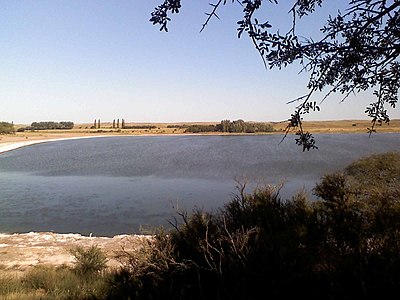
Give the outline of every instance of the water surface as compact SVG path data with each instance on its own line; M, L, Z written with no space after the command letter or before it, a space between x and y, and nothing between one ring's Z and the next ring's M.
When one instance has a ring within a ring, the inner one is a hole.
M52 231L65 233L72 232L110 236L123 233L140 233L142 229L163 226L169 227L169 222L173 221L176 209L191 210L197 207L209 210L218 209L230 200L236 191L236 180L242 181L246 178L252 187L257 184L276 184L282 181L286 182L281 196L288 198L295 192L303 188L310 193L315 184L324 174L342 169L349 163L362 156L400 149L400 134L378 133L369 138L367 134L342 134L316 135L319 149L306 152L294 145L293 137L289 136L280 145L281 135L249 136L188 136L116 137L58 141L35 145L0 154L0 232Z

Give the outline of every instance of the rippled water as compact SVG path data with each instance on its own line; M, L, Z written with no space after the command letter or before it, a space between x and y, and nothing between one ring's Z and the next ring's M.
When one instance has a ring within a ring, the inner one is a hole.
M285 187L282 191L282 196L287 198L303 186L309 193L323 174L341 169L354 160L365 155L400 149L400 135L379 133L369 138L367 134L345 134L315 135L320 149L303 153L290 136L280 145L281 135L251 136L168 136L146 137L117 137L69 140L39 144L0 154L0 232L53 231L112 236L116 234L141 232L141 227L168 226L173 219L176 207L189 211L196 207L210 210L219 208L229 201L235 192L236 179L247 178L253 186L257 184L275 184L285 180Z

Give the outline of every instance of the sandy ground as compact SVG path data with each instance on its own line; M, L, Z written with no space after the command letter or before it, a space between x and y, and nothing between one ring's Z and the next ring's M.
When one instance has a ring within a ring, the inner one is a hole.
M6 138L5 137L3 141L0 140L0 153L6 152L17 149L23 147L36 144L50 142L66 140L80 139L93 138L107 137L107 135L103 135L83 136L71 134L70 136L64 135L64 137L56 137L51 135L39 137L35 137L28 140L26 139L19 140L18 137L10 137ZM13 139L15 139L15 141L9 141Z
M17 149L22 147L40 143L43 143L53 141L57 141L73 139L91 138L94 137L102 137L100 136L80 136L70 137L58 138L50 136L48 137L34 138L29 140L17 141L6 141L9 139L5 139L5 141L1 142L0 143L0 153L1 153Z
M145 240L150 238L150 236L140 235L119 235L112 237L95 237L83 236L79 234L60 234L49 232L31 232L29 233L0 234L0 270L4 272L23 272L34 266L43 265L51 265L56 266L64 264L68 265L72 265L74 261L74 256L68 251L79 245L83 247L88 247L95 245L102 249L106 253L108 260L107 264L111 269L120 266L120 261L115 257L122 251L126 251L131 252L142 244Z

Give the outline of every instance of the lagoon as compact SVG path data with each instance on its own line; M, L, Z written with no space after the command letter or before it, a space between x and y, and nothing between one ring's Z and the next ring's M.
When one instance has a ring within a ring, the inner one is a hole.
M143 233L156 226L169 227L176 216L176 210L185 210L189 212L196 208L211 210L218 210L234 196L237 182L246 180L250 183L248 193L255 185L286 183L281 191L282 198L289 198L297 191L304 189L313 198L312 189L324 174L340 170L357 158L375 153L400 150L400 133L377 133L370 136L366 134L315 134L319 149L303 152L295 145L293 136L289 136L281 143L282 135L206 136L150 136L110 137L56 141L31 146L0 154L0 232L51 231L61 233L79 233L84 235L107 236L129 233Z

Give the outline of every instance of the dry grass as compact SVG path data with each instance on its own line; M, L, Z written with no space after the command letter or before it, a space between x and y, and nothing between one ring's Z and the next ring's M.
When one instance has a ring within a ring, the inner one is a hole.
M368 128L372 126L370 120L339 120L337 121L305 121L303 125L305 130L314 133L366 133ZM380 126L376 126L377 132L400 132L400 119L395 119L388 124L384 124ZM283 130L286 126L286 123L281 123L279 124L275 124L274 127L279 130Z

